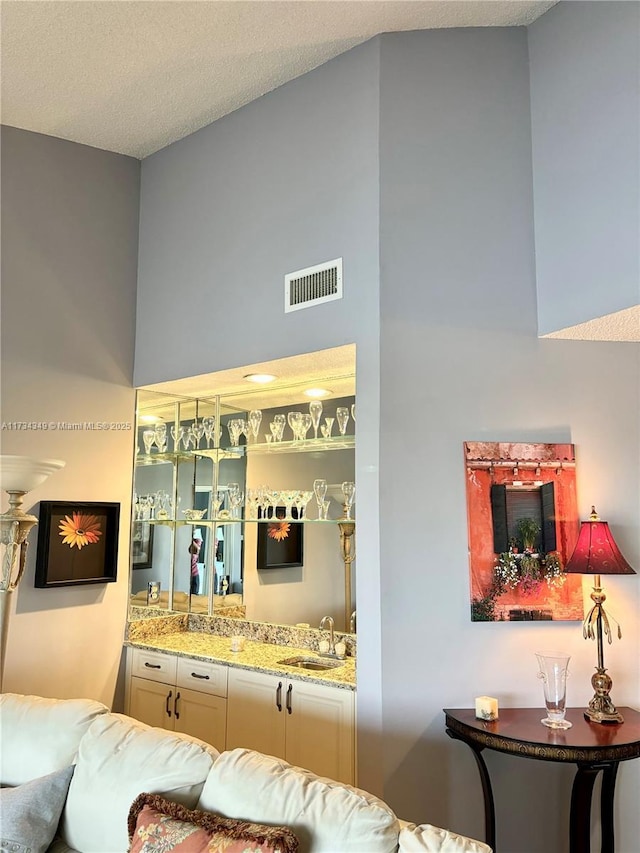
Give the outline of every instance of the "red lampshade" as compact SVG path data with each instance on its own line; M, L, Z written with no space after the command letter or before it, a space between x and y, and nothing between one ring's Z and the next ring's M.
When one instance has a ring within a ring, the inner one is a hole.
M571 557L563 570L569 573L592 574L636 574L635 570L629 565L616 544L609 528L608 523L599 519L593 506L590 521L582 522L577 544Z

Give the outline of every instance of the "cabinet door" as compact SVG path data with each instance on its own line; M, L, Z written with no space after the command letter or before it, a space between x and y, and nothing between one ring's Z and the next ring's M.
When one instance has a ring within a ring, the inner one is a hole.
M227 734L226 749L242 747L251 749L281 758L285 758L285 707L286 679L271 675L240 669L230 668L228 678L227 721Z
M291 764L306 768L319 775L328 777L347 784L354 784L354 695L352 691L308 682L290 681L291 689L287 699L286 722L286 741L285 758Z
M149 725L173 730L173 705L175 694L174 686L133 676L131 680L129 715Z
M177 688L174 706L174 727L175 731L184 733L200 739L210 744L220 751L224 751L226 740L226 700L220 697L183 688Z

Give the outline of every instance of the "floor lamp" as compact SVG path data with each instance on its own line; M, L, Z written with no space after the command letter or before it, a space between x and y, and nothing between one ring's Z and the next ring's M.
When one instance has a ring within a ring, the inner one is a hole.
M51 473L65 466L65 461L49 459L38 460L23 456L4 455L0 457L0 488L9 494L9 509L0 515L0 542L4 547L4 551L0 581L0 691L2 687L10 610L10 596L17 588L24 571L29 532L38 520L36 516L26 514L22 508L24 495L43 483Z

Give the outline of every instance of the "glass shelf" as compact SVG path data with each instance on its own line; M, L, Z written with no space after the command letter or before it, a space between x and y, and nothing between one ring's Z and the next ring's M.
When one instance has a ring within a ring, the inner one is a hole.
M339 435L328 438L312 438L298 441L262 442L246 445L245 449L248 454L265 454L274 453L309 452L329 450L336 450L353 449L355 445L355 435Z
M189 461L199 458L209 458L216 462L225 459L239 459L246 454L302 453L317 452L327 450L340 450L355 449L355 435L339 435L328 438L308 439L296 441L269 442L262 442L234 447L204 448L187 451L168 451L160 453L143 454L139 452L136 456L136 465L141 466Z
M301 520L295 519L274 518L262 519L230 518L224 517L213 519L203 519L196 521L189 521L185 519L149 519L141 520L135 519L134 523L144 523L156 526L172 526L181 527L185 526L200 527L209 527L230 524L260 524L282 522L297 524L330 525L334 525L341 521L350 521L355 523L355 519L328 519L306 518Z

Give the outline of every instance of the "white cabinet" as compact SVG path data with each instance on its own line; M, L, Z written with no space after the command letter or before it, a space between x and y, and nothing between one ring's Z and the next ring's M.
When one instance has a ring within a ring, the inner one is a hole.
M227 710L227 749L245 747L282 758L294 765L304 767L319 775L329 777L348 784L354 784L354 693L350 690L246 670L230 668L229 672Z
M185 733L200 738L221 751L225 749L226 737L226 719L227 667L207 661L200 661L139 649L131 649L131 672L128 707L129 715L149 725Z

